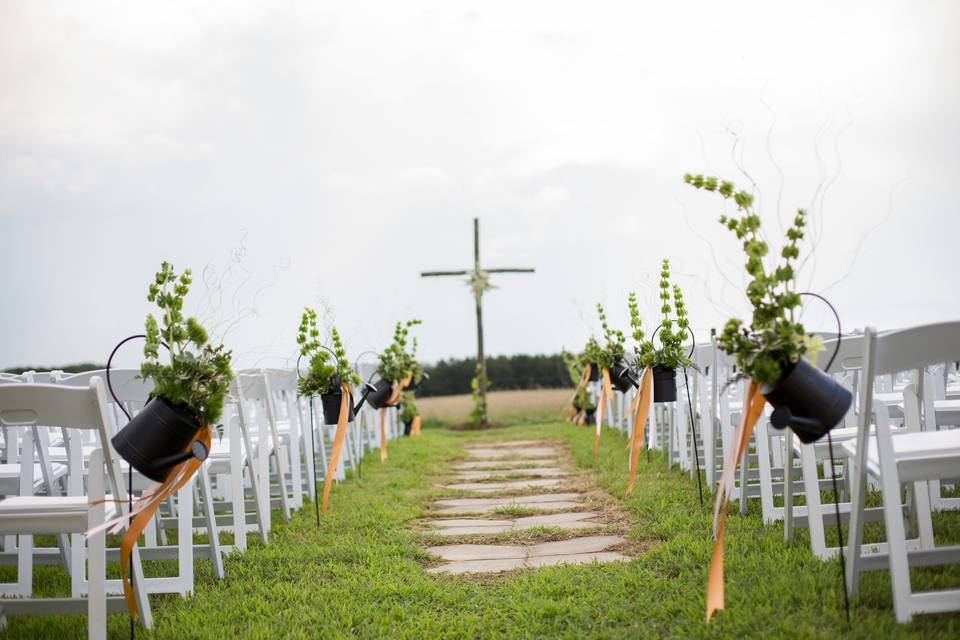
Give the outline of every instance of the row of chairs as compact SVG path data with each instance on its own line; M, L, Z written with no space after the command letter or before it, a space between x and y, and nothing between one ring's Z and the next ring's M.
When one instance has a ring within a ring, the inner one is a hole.
M7 615L88 614L89 638L106 637L106 613L126 611L120 580L106 578L107 562L120 560L119 549L103 531L86 537L85 533L129 512L130 500L142 494L151 482L130 468L113 450L109 439L148 401L152 384L140 378L138 370L111 369L109 393L104 370L71 374L55 371L0 375L0 565L16 566L15 580L0 584L0 620L5 625ZM272 519L278 515L286 522L295 511L316 500L318 482L325 480L334 426L324 424L319 398L310 401L296 394L296 371L276 369L238 371L208 456L195 478L160 507L133 553L131 577L137 597L139 621L148 629L152 624L148 593L190 594L194 587L196 559L211 562L215 579L227 578L223 557L247 549L249 535L268 545ZM366 452L380 447L379 415L365 405L348 429L346 444L333 478L343 480L349 469L355 469ZM71 597L34 599L33 568L38 565L57 565L70 575ZM176 572L170 576L169 563L145 576L142 563L175 559ZM401 434L395 410L388 411L386 437L391 440ZM47 536L48 543L35 544L34 536ZM362 371L373 374L371 365L361 365ZM232 542L226 545L224 534L232 534Z
M757 424L731 495L742 514L757 501L765 523L783 522L785 541L793 540L797 528L807 528L812 552L823 560L837 556L840 546L827 544L828 528L837 526L837 512L845 533L846 579L849 596L856 596L863 571L890 570L896 620L907 623L913 614L960 610L960 589L916 593L911 588L910 567L960 563L960 546L936 546L934 539L934 512L960 509L960 499L956 495L960 480L960 322L948 322L880 332L872 328L839 339L827 335L817 364L851 390L855 400L843 422L827 438L805 445L790 431L776 430L769 421L770 406ZM699 465L709 488L716 487L742 411L745 381L736 379L736 364L713 342L695 347L692 357L697 368L678 373L678 401L655 406L646 434L648 446L662 450L669 461L694 475ZM631 422L626 413L634 391L617 395L604 421L629 436ZM883 522L886 540L870 541L864 539L864 522ZM869 493L879 494L880 507L866 507Z

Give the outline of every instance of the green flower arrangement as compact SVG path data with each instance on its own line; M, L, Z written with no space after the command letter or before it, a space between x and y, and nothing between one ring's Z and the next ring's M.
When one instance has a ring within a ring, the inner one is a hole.
M581 360L583 366L590 365L596 366L601 358L603 357L603 350L596 338L594 336L590 336L585 344Z
M346 351L339 333L335 327L331 327L332 354L320 345L316 311L310 308L305 308L302 316L297 339L301 356L309 361L307 373L298 380L298 393L303 396L325 395L339 391L339 382L346 382L354 386L360 384L360 378L350 365L346 355Z
M413 420L419 413L418 409L415 403L415 393L408 391L403 391L401 394L399 404L399 420L404 423L411 424Z
M681 289L676 285L671 285L669 260L664 259L661 267L660 294L662 319L657 335L660 340L660 349L656 348L652 340L646 338L642 326L636 294L632 292L628 295L628 305L632 335L635 342L634 350L639 364L644 367L649 366L658 366L671 369L695 366L685 353L683 345L689 329L689 321ZM676 320L671 315L672 311L676 313ZM673 304L671 308L671 292Z
M152 380L155 385L150 397L162 397L172 404L184 408L206 425L210 425L220 417L233 375L230 367L232 354L221 345L211 345L207 332L195 317L185 318L182 312L184 300L192 282L192 271L188 269L178 276L171 264L164 261L149 288L148 301L156 304L162 312L162 329L152 313L146 316L144 358L140 371L143 378ZM160 346L165 343L169 350L170 364L162 364L159 358Z
M588 340L588 346L592 351L592 357L589 362L597 364L601 369L610 368L617 364L622 363L625 355L625 334L620 330L615 330L610 327L602 304L598 303L596 306L600 320L604 338L604 342L602 346L591 337L592 345Z
M422 323L419 319L414 319L403 322L397 322L392 342L383 352L380 356L377 372L383 379L392 382L398 382L402 380L409 374L415 374L418 366L412 353L407 353L407 341L410 329Z
M780 252L781 262L773 268L768 268L763 261L769 255L769 246L760 233L761 218L753 209L753 196L745 191L738 191L731 181L721 181L717 178L686 174L683 180L694 188L717 193L725 200L733 200L740 215L732 216L721 215L719 221L741 240L746 259L745 268L751 279L745 292L754 309L750 325L745 327L743 321L735 318L728 320L719 338L719 344L724 351L734 356L741 373L760 383L772 383L778 381L801 357L817 352L819 339L805 333L803 325L793 319L794 311L801 303L800 297L793 289L796 261L799 255L799 241L803 239L806 222L806 211L799 209L786 233L787 241Z

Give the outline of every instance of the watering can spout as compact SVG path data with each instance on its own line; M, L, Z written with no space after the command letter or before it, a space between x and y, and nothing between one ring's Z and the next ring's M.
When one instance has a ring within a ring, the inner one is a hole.
M371 383L365 382L363 386L363 390L359 400L354 407L354 412L358 413L365 402L368 394L372 391L375 391L376 389Z
M202 441L198 440L193 440L190 451L185 451L156 460L152 466L157 472L163 472L192 458L196 458L202 462L208 457L208 449Z

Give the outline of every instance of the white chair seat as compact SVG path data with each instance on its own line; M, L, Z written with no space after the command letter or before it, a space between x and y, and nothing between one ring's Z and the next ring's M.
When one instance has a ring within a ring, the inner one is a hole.
M960 425L960 399L945 399L943 400L935 400L934 403L937 424L950 425Z
M915 432L892 434L893 452L901 482L908 482L943 476L952 470L960 469L960 429L931 432ZM870 438L867 447L866 463L868 472L876 477L880 475L879 455L876 438ZM844 454L853 457L856 452L856 441L848 441L843 444Z
M86 530L90 505L87 496L52 497L48 496L12 496L0 501L0 517L4 524L3 529L5 533L43 534L66 533ZM111 501L113 496L107 496L105 507L108 519L118 515L117 505Z
M0 464L0 495L15 495L19 493L19 482L21 470L21 464ZM52 480L57 480L65 476L68 471L67 465L54 463L51 466L53 474ZM44 483L40 464L34 464L33 476L34 480L34 489L41 487Z
M68 458L66 448L59 446L55 446L48 448L48 455L50 460L54 462L60 462L65 463ZM82 451L83 459L88 460L92 452L96 447L92 445L82 445Z

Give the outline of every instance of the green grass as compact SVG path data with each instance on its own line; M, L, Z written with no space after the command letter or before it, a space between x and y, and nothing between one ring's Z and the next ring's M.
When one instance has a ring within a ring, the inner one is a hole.
M687 475L667 468L655 455L649 464L642 455L635 493L625 500L625 439L612 431L602 435L600 468L593 471L592 430L554 423L483 432L458 433L426 428L422 437L393 443L386 465L368 457L361 480L353 479L334 488L330 510L318 528L308 507L289 524L275 524L268 547L254 545L246 554L226 560L227 580L213 581L208 563L199 560L196 592L192 597L152 596L156 628L137 637L178 638L333 638L338 637L477 638L729 638L752 637L957 638L960 634L960 615L917 615L911 625L895 624L887 572L866 574L849 629L844 621L840 580L835 562L823 563L812 557L802 531L793 544L784 544L781 527L763 527L756 507L744 518L732 514L727 527L726 607L709 626L704 623L705 570L711 549L711 505L699 506L696 485ZM520 572L504 577L469 578L426 574L422 567L431 561L412 527L440 491L434 485L449 472L449 461L462 456L466 442L552 437L570 443L576 463L623 505L635 523L628 537L650 550L631 562L560 567ZM53 618L11 618L5 638L85 638L86 623L81 616ZM960 567L916 570L913 582L919 587L960 585ZM938 520L947 540L960 541L960 513ZM53 584L67 585L51 566L38 572L38 583L48 592ZM127 637L127 618L111 615L110 636Z

